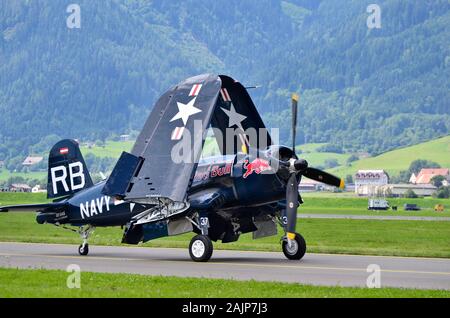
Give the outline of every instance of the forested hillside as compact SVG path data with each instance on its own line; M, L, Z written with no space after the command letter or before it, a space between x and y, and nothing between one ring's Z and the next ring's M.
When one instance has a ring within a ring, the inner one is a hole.
M348 0L300 0L278 1L273 0L165 1L135 0L72 0L0 1L0 161L43 151L59 138L67 137L94 140L107 138L112 135L139 130L157 97L166 89L188 76L206 72L230 74L245 84L263 86L250 92L269 126L281 128L281 142L288 142L289 95L291 91L301 92L298 140L302 142L332 142L345 151L366 151L377 153L450 133L450 26L450 13L448 0L422 1L377 1L381 8L382 28L368 30L366 6L374 1ZM81 9L81 29L70 29L66 27L67 5L77 2Z

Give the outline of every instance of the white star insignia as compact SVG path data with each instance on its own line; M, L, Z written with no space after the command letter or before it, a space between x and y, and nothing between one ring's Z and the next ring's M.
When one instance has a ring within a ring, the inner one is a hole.
M189 102L190 103L185 104L178 102L177 103L178 109L178 113L169 121L171 122L176 121L174 120L183 119L182 120L185 126L190 116L201 112L202 110L199 109L193 106L195 104L196 98L196 97Z
M231 104L231 106L230 110L224 109L226 108L221 108L227 115L229 118L229 122L228 127L232 127L235 125L239 128L243 130L242 121L244 121L247 117L241 114L237 113L235 109L233 104Z

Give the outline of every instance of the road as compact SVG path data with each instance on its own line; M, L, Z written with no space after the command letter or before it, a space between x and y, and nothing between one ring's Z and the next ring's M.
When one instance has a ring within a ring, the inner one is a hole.
M400 216L378 215L356 215L334 214L319 214L309 213L311 214L303 213L297 214L297 218L304 219L312 218L315 219L342 219L365 220L391 220L414 221L450 221L450 217L437 217L415 216Z
M90 246L90 256L78 256L77 247L72 245L15 243L0 243L0 267L27 268L66 269L69 264L78 264L82 271L124 273L189 277L224 278L228 279L289 282L318 285L338 286L358 286L365 287L368 276L367 267L372 263L381 267L381 287L398 287L428 289L450 289L450 259L415 258L397 257L345 255L308 254L300 261L289 261L280 253L269 252L215 251L209 263L195 263L190 260L187 249Z

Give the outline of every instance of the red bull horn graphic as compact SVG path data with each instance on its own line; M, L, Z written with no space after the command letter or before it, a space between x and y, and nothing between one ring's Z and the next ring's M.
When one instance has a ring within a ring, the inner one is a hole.
M271 167L268 161L263 159L258 158L249 163L249 160L245 160L244 168L246 171L244 175L243 174L243 178L246 178L254 172L258 174L262 173L264 171L271 170Z

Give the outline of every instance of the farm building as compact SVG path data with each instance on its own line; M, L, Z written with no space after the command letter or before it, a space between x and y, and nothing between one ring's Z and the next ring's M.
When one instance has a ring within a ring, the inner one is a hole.
M43 160L43 157L37 157L29 156L23 161L22 165L25 166L31 166L35 165L39 163Z
M430 184L390 184L382 186L376 188L378 195L391 195L395 197L403 196L408 190L412 190L413 192L419 196L431 196L437 189L436 187Z
M126 134L122 134L124 135L120 135L120 141L125 142L130 140L130 135Z
M26 184L13 184L9 187L9 191L12 192L31 192L31 190L32 190L30 186Z
M446 178L450 177L449 169L443 168L423 168L425 169L421 169L421 170L415 178L414 179L412 175L410 181L410 182L416 184L430 184L431 179L436 176L442 176Z
M302 192L311 192L323 190L323 184L319 182L306 178L302 178L300 183L299 186L299 191Z
M380 186L387 185L389 182L389 177L387 173L383 170L358 170L354 177L355 185L355 193L361 196L368 196L376 194L376 188Z

